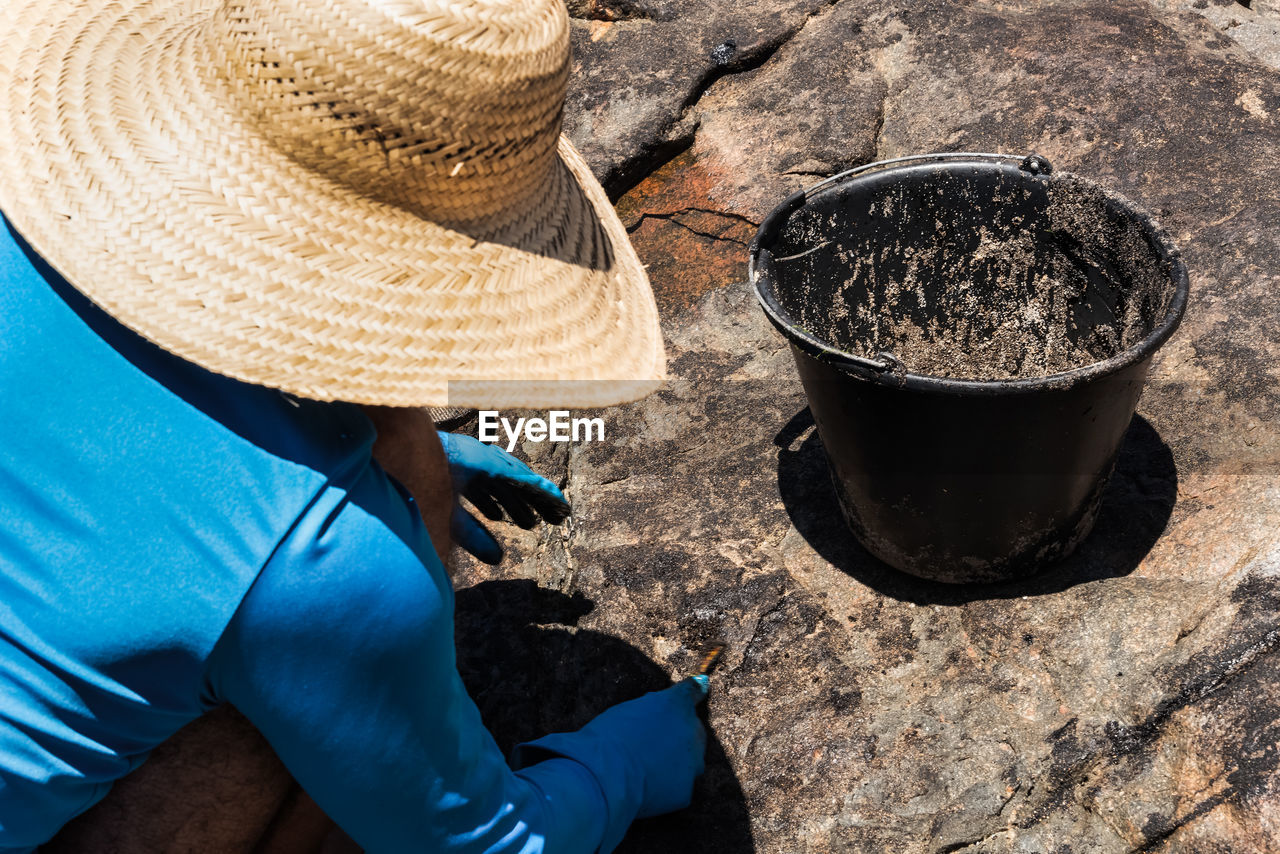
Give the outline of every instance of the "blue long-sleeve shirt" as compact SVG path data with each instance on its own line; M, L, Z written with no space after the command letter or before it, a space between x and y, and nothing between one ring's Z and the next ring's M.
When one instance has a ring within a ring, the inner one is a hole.
M6 229L0 232L0 664L0 854L29 851L99 799L163 740L216 703L231 702L260 729L302 786L370 852L588 852L613 848L640 807L636 766L596 741L561 736L527 755L547 758L516 771L508 767L457 676L453 644L453 593L411 497L370 458L374 430L357 406L301 400L214 374L160 350L95 308Z

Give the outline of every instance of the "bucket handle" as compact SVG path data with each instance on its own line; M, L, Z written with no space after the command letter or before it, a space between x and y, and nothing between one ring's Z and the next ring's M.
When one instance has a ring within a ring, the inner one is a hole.
M1020 169L1035 175L1047 175L1053 172L1052 164L1042 155L1031 153L1025 155L973 152L945 152L912 155L865 164L834 175L804 189L804 196L806 201L816 194L857 176L889 168L916 163L943 163L961 160L991 162L1016 163Z

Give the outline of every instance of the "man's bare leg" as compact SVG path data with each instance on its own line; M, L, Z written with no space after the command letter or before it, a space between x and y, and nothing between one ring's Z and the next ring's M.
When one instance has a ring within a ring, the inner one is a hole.
M55 854L82 854L87 851L114 854L182 853L199 851L252 852L284 801L294 782L263 737L231 706L222 706L194 721L156 749L146 763L116 784L107 798L69 824L40 851Z
M225 705L197 719L160 746L140 768L116 784L106 799L67 825L54 840L41 848L42 854L186 854L213 850L222 854L348 854L359 850L297 785L264 738L235 710ZM373 452L380 465L412 493L440 559L447 566L453 494L446 461L432 419L424 410L377 407L363 407L379 434Z
M268 828L254 849L255 854L358 854L361 850L295 782L290 792Z
M364 406L363 410L373 423L378 433L373 450L374 457L387 472L406 487L417 503L429 535L442 563L447 567L450 547L449 525L454 501L447 460L436 432L435 424L426 409L416 409Z

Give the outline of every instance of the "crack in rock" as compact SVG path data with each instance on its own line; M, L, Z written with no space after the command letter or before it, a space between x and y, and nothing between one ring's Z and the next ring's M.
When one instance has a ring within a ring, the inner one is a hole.
M1001 829L974 839L961 841L943 846L937 849L933 854L954 854L976 846L980 845L999 833L1006 832L1008 828L1001 828Z
M714 48L709 58L713 61L695 81L675 112L675 116L661 128L654 143L646 145L605 174L600 180L611 201L615 202L669 162L687 151L694 144L699 123L691 113L706 92L718 81L728 76L750 72L763 66L785 45L797 36L811 20L838 4L841 0L827 0L827 4L810 11L800 23L785 30L776 37L739 53L735 42L727 40ZM586 5L594 5L601 0L587 0Z
M698 229L679 218L683 214L698 213L744 223L754 229L759 225L742 215L707 208L695 207L687 207L674 211L661 213L643 212L635 222L626 228L628 233L634 233L645 221L650 219L669 222L681 227L696 235L713 240L729 242L746 247L748 242L722 233L716 234Z
M747 642L744 646L739 662L733 669L726 672L726 678L731 677L748 661L758 641L767 621L773 615L781 611L785 605L790 595L784 586L778 597L770 607L762 612L757 619Z
M660 138L652 144L644 147L636 154L626 159L616 168L611 170L601 178L601 182L611 202L616 204L618 200L665 166L689 150L695 143L698 121L673 121L663 130ZM676 128L680 129L676 135L668 136Z
M748 72L759 68L769 61L781 48L800 34L810 21L837 5L841 0L827 0L826 4L809 12L801 22L792 28L785 30L776 37L740 54L736 53L736 44L726 52L727 42L717 47L712 54L715 64L706 70L683 101L680 110L682 115L694 107L711 86L724 77Z

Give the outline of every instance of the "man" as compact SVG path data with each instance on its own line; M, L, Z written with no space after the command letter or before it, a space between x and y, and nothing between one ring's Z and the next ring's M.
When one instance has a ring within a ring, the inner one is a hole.
M633 818L682 807L702 766L703 730L694 713L706 683L690 680L608 710L578 733L552 735L521 747L508 768L463 689L454 665L451 588L443 564L450 537L485 560L500 556L495 541L456 505L455 490L526 525L568 512L557 488L505 455L461 436L438 438L417 406L606 406L646 393L664 374L652 293L618 220L579 156L557 133L568 65L566 12L558 2L359 0L317 4L304 0L11 0L1 38L0 201L8 227L0 240L0 414L7 429L0 466L0 853L30 851L95 802L171 734L212 706L229 701L252 722L318 803L367 851L607 851L615 847Z

